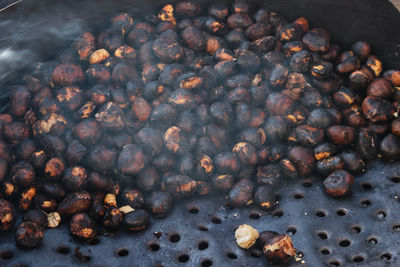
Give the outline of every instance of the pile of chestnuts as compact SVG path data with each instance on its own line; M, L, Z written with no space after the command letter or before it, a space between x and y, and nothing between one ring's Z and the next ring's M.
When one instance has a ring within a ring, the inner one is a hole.
M58 52L54 60L38 63L10 89L9 107L0 117L0 195L0 231L15 229L15 241L26 248L40 245L45 227L57 227L61 221L69 221L71 234L82 239L93 239L102 227L110 231L123 227L134 232L147 228L150 214L158 219L167 216L175 200L203 196L218 192L226 194L232 207L256 205L269 211L277 205L276 193L291 180L316 174L322 178L325 192L333 198L345 197L351 193L355 175L364 171L367 161L378 157L391 162L400 158L400 70L384 70L380 59L373 54L369 44L362 41L356 43L348 50L343 50L331 40L329 33L322 28L311 28L306 18L301 17L291 22L265 7L257 9L244 0L235 0L231 6L216 3L206 8L194 0L183 0L174 5L167 4L157 14L136 18L124 13L112 17L107 28L96 36L90 32L84 32L66 49ZM15 226L17 209L23 213L22 224Z

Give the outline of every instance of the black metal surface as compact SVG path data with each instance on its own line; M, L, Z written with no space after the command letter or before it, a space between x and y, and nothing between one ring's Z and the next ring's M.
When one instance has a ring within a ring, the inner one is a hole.
M357 177L352 195L345 199L333 199L326 196L321 189L321 180L317 178L299 179L289 184L282 193L278 209L271 212L265 212L253 207L238 209L230 209L225 206L225 198L221 196L189 200L176 203L172 213L165 219L159 220L152 219L149 229L139 233L118 232L113 236L100 235L97 242L90 244L72 239L69 235L69 230L64 226L57 229L46 230L43 245L38 249L26 250L17 248L11 234L0 234L0 266L69 266L74 265L107 266L173 266L177 265L200 266L207 260L215 266L268 266L265 257L260 252L240 249L235 243L234 230L243 223L250 224L260 231L268 229L284 233L291 232L294 244L304 256L299 262L292 262L289 266L347 266L397 266L400 248L399 240L400 234L400 213L398 212L400 204L400 163L390 163L374 162L367 170L365 174ZM75 251L78 247L88 261L83 261L78 258ZM185 259L186 254L188 258L186 263L179 262ZM346 241L351 242L347 247Z
M305 255L300 262L291 265L318 266L335 266L335 262L343 266L398 266L400 223L399 205L400 187L400 163L385 164L378 162L371 164L366 174L356 178L356 184L352 196L341 200L333 200L321 192L321 179L313 178L293 181L287 186L282 194L279 207L270 213L251 208L242 209L228 209L224 204L225 200L223 196L184 201L176 204L170 216L162 220L151 220L150 228L140 233L134 234L121 231L112 237L100 235L97 244L88 244L71 238L66 225L56 229L46 231L43 244L39 249L29 250L17 248L11 233L1 233L0 238L0 266L69 266L73 265L114 266L176 266L188 256L187 265L200 267L203 263L212 262L214 266L267 266L265 256L256 257L258 251L245 251L236 246L234 239L234 229L245 222L260 230L274 230L280 232L293 232L294 245ZM0 81L4 91L18 72L32 60L52 58L57 50L73 39L85 28L95 29L103 25L110 15L119 11L130 11L134 14L147 12L167 1L115 1L100 4L95 1L64 1L26 1L4 14L0 23L0 48L9 47L19 51L29 51L25 58L7 69L11 75ZM395 25L400 25L400 13L387 1L370 0L366 1L347 0L327 1L315 0L293 1L268 1L271 10L276 10L291 19L301 16L309 18L312 25L326 28L337 42L347 49L356 40L365 40L371 42L375 53L383 58L385 66L400 68L400 35ZM33 33L20 39L12 38L27 32L19 32L27 25L31 25L30 29ZM56 34L63 31L62 25L79 25L66 35ZM15 22L14 28L4 22L8 20ZM350 245L343 248L344 240L348 240ZM84 256L77 257L76 247ZM156 232L162 232L158 238ZM321 239L326 233L327 239ZM2 98L7 93L2 91ZM67 24L72 21L78 24Z

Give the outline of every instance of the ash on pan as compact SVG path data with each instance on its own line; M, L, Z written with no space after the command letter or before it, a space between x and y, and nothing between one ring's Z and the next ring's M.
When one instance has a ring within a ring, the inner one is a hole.
M374 54L373 46L363 41L356 42L349 50L342 50L326 30L312 25L303 17L288 21L267 6L260 7L243 0L234 1L231 6L215 5L206 10L199 3L190 0L163 6L158 13L144 17L121 13L113 16L105 28L83 32L67 49L61 49L54 60L37 64L10 89L9 106L1 116L1 178L4 183L2 194L5 202L2 212L3 228L10 229L15 220L15 207L26 213L34 209L61 216L61 221L68 223L76 242L98 243L97 234L128 234L116 231L122 226L139 235L157 219L167 218L181 199L201 198L222 191L226 197L226 209L247 208L261 210L248 216L255 221L268 212L279 218L287 216L280 203L287 186L316 173L325 179L322 185L329 202L335 203L335 198L347 199L353 197L357 190L372 191L374 184L364 182L357 186L357 177L375 157L394 162L400 158L400 142L397 119L400 108L398 92L400 70L384 69L382 60ZM293 235L299 230L292 225L286 229L259 229L263 231L282 231L264 242L265 261L284 262L301 259L304 255L302 246L287 251L291 238L283 232ZM32 216L25 216L25 221L16 225L15 240L20 247L35 247L41 245L46 225ZM371 214L378 221L386 220L392 213L384 207L377 207ZM90 262L91 256L77 246L73 251L78 259ZM225 255L233 261L247 252L231 248ZM189 262L193 257L187 251L176 254L177 262ZM345 257L354 262L363 262L368 258L363 252ZM338 237L339 248L354 245L349 236ZM209 214L213 225L223 224L227 218L217 214ZM176 228L166 235L177 244L183 237ZM297 191L292 195L298 202L308 198L306 193ZM129 249L122 247L115 251L119 257L129 256ZM341 265L346 259L334 257L327 261L332 265ZM351 209L343 207L334 212L341 217L348 215ZM390 262L393 253L384 250L380 258ZM320 249L323 255L330 255L333 249L324 247ZM203 259L200 265L207 266L213 263L211 259ZM352 233L362 233L363 227L352 227ZM255 246L249 255L261 255ZM328 211L319 211L320 217L325 218ZM6 251L3 258L10 258L10 252ZM58 222L48 226L57 228ZM200 230L209 229L203 225Z

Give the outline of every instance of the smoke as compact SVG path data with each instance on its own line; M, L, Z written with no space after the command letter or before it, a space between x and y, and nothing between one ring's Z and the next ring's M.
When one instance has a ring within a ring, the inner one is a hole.
M37 1L24 1L18 4L17 12L9 14L7 9L0 14L0 55L0 112L6 108L8 93L10 86L19 83L22 77L22 73L28 69L40 60L48 60L54 57L57 52L63 48L68 46L78 35L89 28L88 26L73 9L61 4L47 5L43 6Z

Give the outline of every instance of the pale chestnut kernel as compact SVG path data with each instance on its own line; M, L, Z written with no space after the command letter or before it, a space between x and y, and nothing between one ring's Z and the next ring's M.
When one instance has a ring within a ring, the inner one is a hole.
M246 249L250 248L256 241L259 236L259 234L257 230L249 225L245 224L239 226L235 232L236 243L237 243L240 248Z
M59 213L57 212L52 212L47 215L48 224L48 228L54 228L58 227L61 221L61 217Z
M92 64L97 64L105 60L110 56L108 51L104 49L99 49L92 53L89 58L89 63Z

